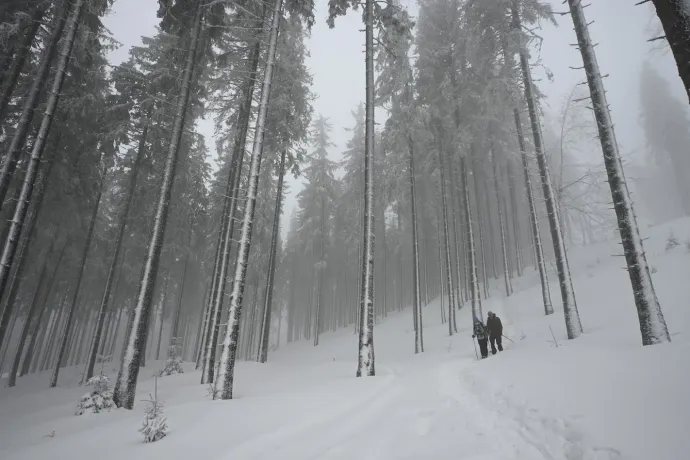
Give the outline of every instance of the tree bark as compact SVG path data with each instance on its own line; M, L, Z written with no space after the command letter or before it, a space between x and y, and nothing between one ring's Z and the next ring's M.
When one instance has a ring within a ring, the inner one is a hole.
M238 130L234 142L231 166L226 187L227 206L221 219L221 224L219 245L220 249L215 284L212 285L211 300L212 304L207 332L207 339L201 383L214 383L215 357L218 340L222 309L229 269L235 218L245 152L246 141L250 120L251 110L260 54L262 27L255 33L255 42L249 60L249 73L247 78L243 83L243 97L238 114ZM265 6L261 18L265 16Z
M269 260L269 266L266 287L266 291L264 297L264 306L263 310L261 332L259 344L259 362L265 363L267 359L270 331L274 284L277 254L277 247L280 218L282 211L282 199L285 170L285 162L286 152L284 149L281 153L274 215Z
M506 234L505 221L502 206L501 207L502 202L499 183L499 177L498 166L493 143L493 139L490 138L491 146L491 159L493 170L494 186L496 197L498 217L499 217L499 229L500 235L505 287L507 297L512 294L512 287L509 276L508 261L508 257L506 243Z
M174 180L180 143L182 137L190 96L193 75L197 59L197 52L203 16L202 0L196 0L195 5L193 26L189 39L186 62L182 75L181 93L178 97L178 103L158 201L156 207L153 225L136 303L132 315L132 328L126 340L127 345L122 361L114 392L114 400L117 405L131 410L133 408L143 345L145 346L155 279L158 271L172 188Z
M472 308L472 313L473 321L479 320L483 322L483 316L481 308L480 297L478 282L476 262L476 258L473 229L471 207L470 202L468 169L466 163L466 157L461 155L460 160L461 173L464 184L463 191L463 203L467 224L467 248L470 279L470 296Z
M135 190L139 171L143 159L146 141L148 132L151 109L147 112L146 121L142 133L139 140L137 155L133 164L127 191L115 241L113 254L109 266L102 298L98 312L93 347L88 358L86 373L86 381L93 376L97 355L99 351L105 315L108 310L116 268L122 247L127 220Z
M453 285L454 280L452 270L450 240L448 224L447 197L445 179L445 166L443 148L443 141L439 138L438 145L439 167L439 175L441 202L441 208L444 244L444 250L447 291L448 291L448 322L449 336L453 336L454 330L455 296L455 289ZM441 136L441 127L438 131L438 136Z
M540 174L550 228L563 305L567 335L569 339L578 338L582 333L582 328L567 260L567 256L555 200L551 178L544 149L538 112L526 47L520 42L519 53L524 86L525 98L527 102L534 142L536 156ZM512 28L516 33L521 34L521 24L518 9L518 0L512 0Z
M218 377L215 383L221 399L232 399L232 394L234 367L239 334L239 323L241 316L242 300L244 292L254 217L265 130L265 126L274 67L279 28L282 11L283 0L275 0L271 23L271 29L265 67L263 83L256 125L250 167L248 188L241 231L240 242L235 268L234 280L230 300L230 308L228 318L228 326L223 344Z
M7 75L2 81L2 86L0 90L0 132L2 132L2 128L10 101L27 58L30 54L33 43L47 9L48 3L35 8L28 24L26 24L24 35L15 56L12 66Z
M667 342L671 340L661 308L655 292L636 218L626 180L601 75L582 6L579 0L568 0L589 87L606 169L629 275L637 309L643 345L649 345ZM690 13L690 6L686 1L684 9L679 5L679 13ZM685 30L686 37L689 31Z
M408 133L407 137L409 164L410 198L411 205L412 245L413 267L413 295L412 299L415 330L415 352L416 354L424 351L423 340L423 321L419 282L420 278L419 273L419 253L418 234L416 205L415 182L414 153L414 144L411 134Z
M65 27L65 15L67 11L67 0L61 0L60 6L56 8L55 23L50 37L47 41L38 67L28 94L24 100L22 112L10 145L5 155L0 171L0 206L5 202L6 194L16 167L17 160L25 144L35 109L38 103L40 95L49 76L52 60ZM35 173L36 166L30 168L34 161L33 157L37 155L39 161L52 122L55 109L57 105L69 57L73 45L84 0L78 0L73 9L69 19L70 23L66 40L64 41L47 107L33 149L25 177L30 177L29 172ZM0 298L5 287L4 270L0 265ZM15 213L23 208L18 203L15 208Z
M678 72L688 96L690 99L690 9L687 0L651 0L662 25L665 35L670 47L677 65Z
M85 242L81 256L79 268L72 299L68 307L65 330L61 342L59 349L57 362L54 369L49 386L52 388L56 386L60 369L66 357L65 353L68 343L68 337L72 331L73 315L77 307L77 301L86 265L88 255L97 221L97 218L101 200L106 184L107 169L104 169L95 203L90 220Z

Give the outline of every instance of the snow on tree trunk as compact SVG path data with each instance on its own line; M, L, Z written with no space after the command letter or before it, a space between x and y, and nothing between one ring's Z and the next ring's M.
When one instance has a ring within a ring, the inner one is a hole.
M47 2L45 4L35 8L26 26L26 30L12 65L5 79L0 80L2 87L0 91L0 133L2 133L2 128L8 106L27 58L30 54L33 43L49 4Z
M437 203L436 207L437 223L436 227L437 231L438 251L439 282L440 300L440 310L441 314L442 324L444 324L446 320L444 308L444 302L445 294L443 270L443 243L441 237L441 227L442 223L440 207L439 200L438 196L436 200Z
M567 256L550 174L544 149L536 99L533 86L527 51L524 43L520 43L519 53L525 93L534 141L535 153L540 174L553 246L563 305L567 335L570 340L579 337L582 332L582 328L567 260ZM516 33L521 33L521 23L518 10L518 0L512 0L512 26Z
M33 116L51 69L51 63L65 26L65 15L67 0L63 0L55 10L55 24L50 36L45 45L36 74L32 76L31 88L23 104L22 113L16 127L15 132L0 169L0 204L5 203L6 194L13 176L18 158L24 147L28 133L31 127ZM79 0L72 11L67 37L62 46L53 85L42 121L40 130L33 147L30 166L33 162L34 150L40 157L52 122L53 114L57 105L69 57L75 39L84 0ZM0 299L4 291L6 280L4 263L0 267ZM29 172L35 173L35 168L28 167L24 178L30 177ZM16 210L21 208L18 201Z
M17 254L17 261L12 272L12 280L10 283L8 296L6 297L5 306L0 322L0 346L2 345L5 332L13 328L7 329L7 327L13 312L16 299L19 289L20 280L22 279L27 264L28 248L32 239L34 238L37 219L40 212L45 194L47 182L55 163L54 159L56 150L60 143L61 136L58 134L55 146L47 156L45 160L47 164L40 172L37 181L37 187L35 200L27 220L26 228L23 233L22 238Z
M148 326L155 279L157 274L173 184L181 139L187 111L193 74L197 56L197 51L203 14L202 0L197 0L195 8L192 31L190 35L185 66L182 74L181 93L178 97L178 101L169 148L155 212L150 240L148 246L138 293L136 303L132 312L131 328L125 340L126 346L114 391L114 398L117 406L129 409L133 408L141 357L146 343Z
M274 283L277 253L278 234L279 234L283 189L285 170L285 166L286 150L281 151L281 157L278 175L278 179L275 208L274 213L270 251L269 258L269 267L264 298L264 305L260 332L258 361L262 363L266 362L267 358L269 342Z
M568 0L589 87L607 174L630 279L637 309L643 345L670 342L670 337L658 299L655 292L635 214L628 189L601 75L582 6L579 0Z
M493 139L490 140L491 146L491 160L493 169L494 187L496 196L498 217L499 217L499 230L500 234L503 265L504 279L506 292L506 296L510 296L512 293L512 287L509 276L508 261L508 257L506 243L506 233L504 216L503 211L501 195L499 183L499 177L498 166L494 148Z
M202 373L202 383L214 383L215 357L219 334L223 303L229 270L236 208L239 195L241 173L244 161L246 140L250 119L252 103L260 53L262 26L256 32L254 45L249 60L249 74L244 83L243 98L238 115L238 122L239 130L236 134L225 196L229 198L221 224L220 256L217 277L213 286L211 297L212 306L210 313L204 362Z
M108 310L108 305L110 301L117 263L122 247L125 228L135 189L140 166L143 159L146 140L149 126L148 121L151 111L149 109L139 142L137 153L130 175L129 184L124 201L124 206L118 227L118 231L114 244L115 248L109 266L106 281L98 313L93 346L88 358L85 379L88 380L94 376L94 368L100 346L105 315Z
M655 8L677 65L678 72L688 96L690 99L690 2L687 0L651 0Z
M424 351L423 342L423 333L422 310L420 294L419 277L419 251L417 221L415 185L414 150L414 144L411 134L408 133L407 138L409 162L410 197L411 211L412 241L413 271L413 295L412 299L413 303L413 314L415 318L415 353L419 353Z
M38 356L34 360L34 354L38 338L40 336L45 332L45 328L41 328L41 324L43 316L47 309L47 300L54 284L57 273L62 261L66 247L64 243L60 252L52 272L44 290L42 298L39 304L39 313L36 319L36 325L30 342L28 347L26 356L22 365L19 376L27 375L32 361L36 362L40 356ZM47 255L52 253L52 246L51 249L47 254Z
M364 171L364 194L362 263L360 308L361 314L361 327L359 333L359 346L357 376L375 376L375 365L373 335L374 321L374 192L374 146L375 142L374 119L375 90L374 81L374 0L366 0L364 7L365 37L365 81L366 99Z
M477 319L483 322L483 317L480 300L476 262L476 256L473 229L469 189L469 178L467 165L465 156L461 156L460 161L461 175L463 182L463 202L467 225L467 242L466 240L468 258L470 285L470 297L471 301L473 322Z
M448 320L449 336L452 336L454 332L453 323L453 317L455 309L455 289L453 285L453 281L451 261L450 242L449 231L448 227L447 196L445 182L445 166L443 150L443 143L440 138L438 144L439 168L439 183L441 199L441 206L444 246L444 253L445 261L444 261L446 280L446 284L448 295ZM438 135L441 136L441 129L438 129Z
M519 146L521 154L524 177L529 210L529 214L531 226L531 231L536 259L536 263L540 277L545 315L550 315L554 312L550 296L550 290L544 257L534 195L531 183L530 172L526 148L518 108L514 108L514 116Z
M48 263L49 256L53 249L55 241L55 234L53 234L51 245L47 252L43 254L43 262L42 267L37 279L37 284L33 291L28 312L27 311L26 319L23 325L17 346L15 351L15 355L9 375L7 387L15 387L19 367L24 350L25 343L32 325L35 319L37 309L40 303L38 300L40 291L43 286Z
M238 342L242 303L246 279L256 201L263 148L264 134L274 67L283 0L275 0L274 9L272 16L270 35L260 101L254 134L253 146L250 163L249 180L237 258L235 265L235 272L230 300L230 305L225 338L223 342L219 368L215 385L218 395L221 399L232 399L234 368Z
M90 247L92 242L97 221L98 212L106 183L107 167L102 173L98 191L91 217L85 241L80 260L79 270L75 284L72 299L68 307L65 330L60 344L57 361L51 377L49 386L52 388L56 386L61 366L66 365L68 338L72 332L73 328L73 323L72 319L77 306L78 295L80 291L81 284L83 280L86 263Z
M513 162L511 158L508 162L508 168L507 172L510 192L510 204L512 211L513 231L514 239L515 259L516 263L517 275L520 278L523 274L523 267L521 237L517 199L517 191L515 181L515 175Z

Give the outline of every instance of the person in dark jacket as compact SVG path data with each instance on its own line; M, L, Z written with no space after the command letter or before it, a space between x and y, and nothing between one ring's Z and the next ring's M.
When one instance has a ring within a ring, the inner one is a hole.
M502 342L502 324L500 318L493 312L489 311L486 326L491 346L492 354L494 355L497 353L496 346L498 347L498 351L503 351Z
M478 318L474 318L473 333L472 337L477 339L480 349L482 359L486 358L488 357L487 334L486 329L483 323Z

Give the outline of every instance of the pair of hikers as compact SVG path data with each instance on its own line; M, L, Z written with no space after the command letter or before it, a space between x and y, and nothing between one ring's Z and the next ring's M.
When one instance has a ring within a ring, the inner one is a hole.
M490 341L492 354L495 355L498 351L503 351L502 342L502 324L500 318L494 313L489 310L487 317L486 327L479 318L474 318L473 336L472 337L477 339L480 349L482 359L487 358L488 356L488 350L487 341Z

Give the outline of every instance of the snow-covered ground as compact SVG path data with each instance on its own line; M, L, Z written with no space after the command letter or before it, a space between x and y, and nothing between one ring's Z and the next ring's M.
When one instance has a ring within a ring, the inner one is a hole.
M690 377L690 312L687 300L690 296L690 257L683 243L690 237L690 219L644 230L649 261L656 271L653 278L674 343L643 348L629 282L620 257L610 257L620 249L615 242L570 250L570 264L585 335L567 342L555 275L550 276L555 315L544 317L537 277L533 272L515 282L515 295L502 299L498 282L492 299L483 301L484 311L495 310L504 322L506 335L515 342L504 341L505 353L477 362L471 336L468 307L458 312L458 334L448 338L447 326L441 324L438 299L424 309L425 354L414 355L411 311L391 315L375 327L377 377L355 379L357 343L351 329L323 335L319 348L305 342L285 346L269 356L270 364L240 362L236 371L234 401L211 401L189 362L186 374L159 379L159 397L164 400L170 431L166 439L145 445L138 430L143 420L143 402L132 411L121 410L78 417L73 415L76 402L86 390L76 385L82 369L66 370L57 389L47 389L48 375L23 377L15 389L0 388L0 459L33 460L48 458L93 459L364 459L679 460L690 458L690 394L687 390ZM150 363L140 377L138 400L146 399L153 388L152 374L163 363ZM666 253L666 239L672 229L682 245ZM551 328L559 346L552 345Z

